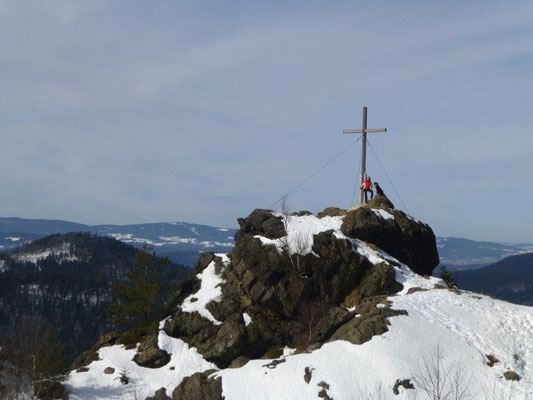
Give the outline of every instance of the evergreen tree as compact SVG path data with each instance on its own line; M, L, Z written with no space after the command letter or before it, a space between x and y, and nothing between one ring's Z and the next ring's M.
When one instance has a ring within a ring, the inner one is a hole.
M170 288L165 281L165 270L169 264L168 258L157 258L151 249L144 247L137 252L134 258L134 264L131 270L126 273L127 282L113 285L112 291L116 301L107 306L106 311L112 318L113 322L122 326L135 335L141 334L153 328L165 314L165 302Z
M439 277L450 287L456 287L457 285L456 280L454 275L447 267L443 265L440 269L440 273Z

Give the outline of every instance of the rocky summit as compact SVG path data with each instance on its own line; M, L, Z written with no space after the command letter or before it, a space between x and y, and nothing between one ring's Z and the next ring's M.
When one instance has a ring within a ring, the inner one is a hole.
M131 394L144 399L216 400L225 399L334 399L371 398L361 394L384 390L381 398L408 399L415 390L423 398L423 389L417 385L416 364L439 346L453 346L464 354L494 354L510 363L490 369L481 361L472 373L482 370L484 384L493 376L505 390L506 379L498 377L511 368L521 378L531 377L531 367L518 368L503 348L486 338L477 342L460 331L470 329L442 316L435 319L427 311L442 312L443 304L450 303L450 309L472 307L472 315L480 314L475 301L486 311L502 304L480 296L478 300L455 289L449 291L443 281L429 277L439 262L435 237L430 227L396 209L385 196L377 196L374 200L351 211L331 207L316 215L306 211L290 214L257 209L247 217L238 220L241 229L235 234L235 245L229 254L207 253L201 256L191 277L181 283L171 300L174 312L159 324L159 328L135 346L123 346L119 334L107 335L90 351L79 358L67 381L67 389L73 399L128 399ZM533 315L528 308L523 318L531 323Z

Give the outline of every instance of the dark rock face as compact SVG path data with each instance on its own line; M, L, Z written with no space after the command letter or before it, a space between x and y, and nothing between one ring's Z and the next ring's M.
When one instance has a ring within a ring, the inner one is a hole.
M389 254L410 267L413 271L423 275L430 275L439 262L435 236L431 228L427 225L412 219L401 211L390 209L385 210L393 215L395 219L385 219L378 215L369 207L364 206L348 213L344 220L341 230L344 234L350 237L355 238L374 244Z
M236 244L230 255L230 262L227 268L223 266L220 258L212 254L201 257L195 269L195 275L201 272L213 260L225 282L222 286L222 299L217 302L211 302L206 307L220 324L214 324L199 314L182 312L178 307L165 326L165 330L170 336L179 337L194 347L209 361L222 368L232 365L238 367L241 362L233 361L272 357L287 345L294 347L318 346L334 337L360 342L368 340L374 335L386 332L386 318L398 313L376 308L352 327L354 314L347 311L346 307L359 304L375 297L393 294L403 287L395 281L395 270L386 263L375 265L354 250L351 240L336 237L333 231L326 231L313 236L312 254L300 255L278 250L275 245L264 245L255 235L275 237L285 234L281 218L275 217L268 210L255 210L249 217L239 220L242 229L236 234ZM195 277L191 277L189 282L185 281L176 298L183 299L198 289L199 284L194 283ZM385 221L365 206L377 219L375 225L383 227ZM344 210L328 209L331 215L343 214ZM243 319L243 313L248 314L252 322L246 325ZM141 352L135 357L138 362ZM187 284L189 289L182 289Z
M360 316L352 319L347 323L341 326L331 337L328 341L345 340L355 344L362 344L370 340L373 336L382 334L388 331L388 325L390 325L388 318L390 317L408 314L404 311L393 310L386 307L377 309L376 305L379 298L364 304L358 308Z
M158 347L158 334L152 334L144 339L144 341L139 345L138 351L132 360L142 367L151 368L159 368L167 364L170 360L170 355L166 352L162 350Z
M245 219L239 218L238 222L241 230L237 233L252 235L260 235L272 239L280 238L286 234L281 217L275 217L270 210L256 209Z
M177 386L173 392L172 397L173 400L224 400L224 396L222 394L222 384L220 378L216 379L208 376L215 371L207 371L202 373L198 373L186 378Z
M56 399L64 400L68 400L68 394L64 385L58 382L45 381L40 383L36 390L36 397L41 400L58 400Z

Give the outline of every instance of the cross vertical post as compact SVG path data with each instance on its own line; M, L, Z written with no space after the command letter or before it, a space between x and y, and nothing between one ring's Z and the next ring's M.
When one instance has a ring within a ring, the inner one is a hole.
M360 183L360 197L359 201L361 205L365 203L364 189L363 191L362 186L363 182L366 177L366 153L367 137L367 133L387 132L387 128L371 129L367 129L367 107L364 105L363 110L362 129L347 129L343 130L343 134L348 134L361 133L362 135L361 164Z
M362 146L361 165L360 186L360 199L359 203L362 204L365 202L364 192L361 187L366 176L366 155L367 135L366 131L367 127L367 108L365 105L363 108L362 132Z

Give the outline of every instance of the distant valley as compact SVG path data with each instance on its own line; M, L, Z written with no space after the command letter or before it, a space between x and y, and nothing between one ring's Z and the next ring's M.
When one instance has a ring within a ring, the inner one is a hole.
M125 225L100 225L92 226L65 221L25 219L19 218L0 218L0 251L15 248L22 244L51 234L73 232L87 232L103 236L111 237L136 247L147 245L152 246L158 255L167 256L174 262L193 266L200 254L205 251L222 252L228 252L233 246L236 229L215 227L184 222L156 223Z

